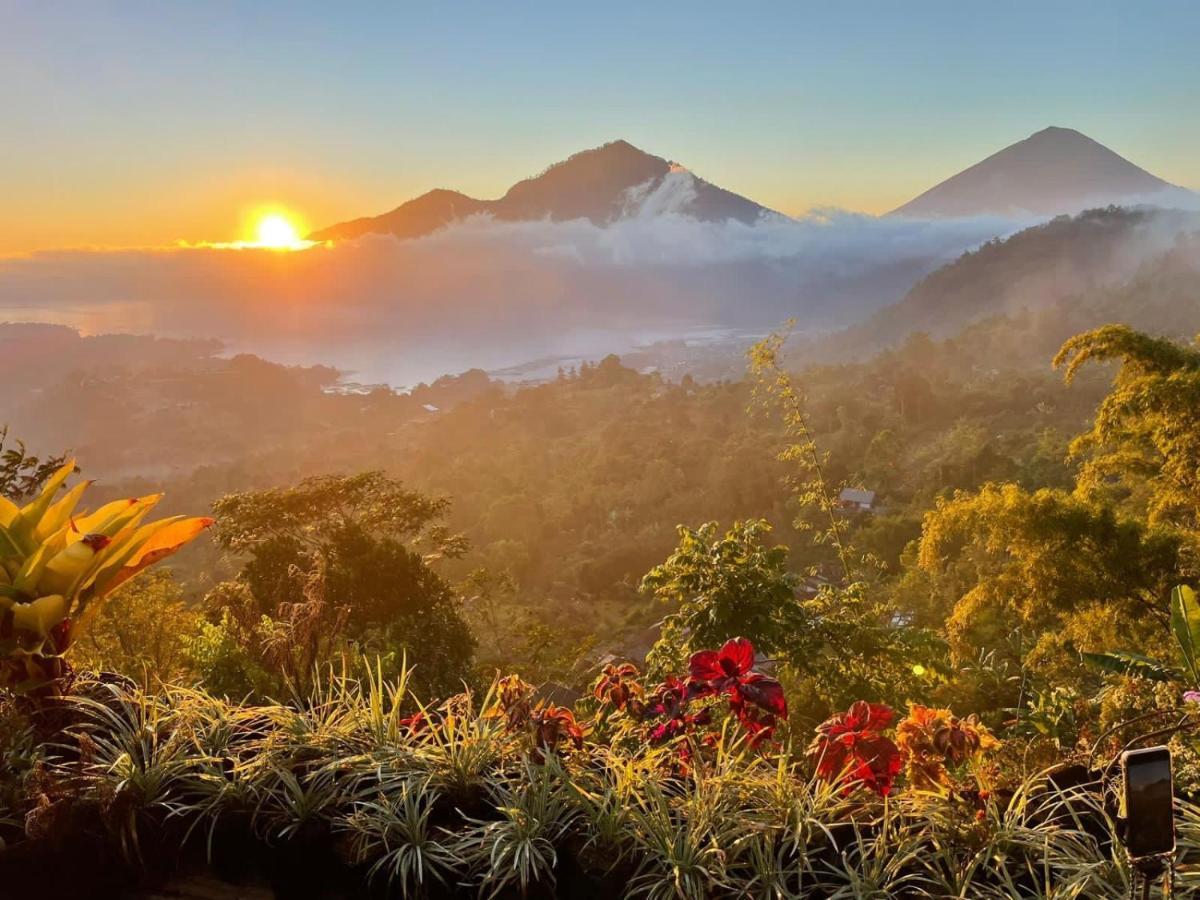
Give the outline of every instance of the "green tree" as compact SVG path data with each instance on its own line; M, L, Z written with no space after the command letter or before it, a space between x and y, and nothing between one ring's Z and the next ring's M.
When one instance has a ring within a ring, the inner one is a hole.
M9 442L8 427L3 425L0 429L0 496L15 502L26 500L39 492L52 475L60 469L66 460L65 454L42 459L29 453L21 440Z
M756 380L755 393L764 404L774 406L781 417L785 435L785 444L778 455L780 461L793 467L790 484L801 511L796 523L797 527L809 532L817 545L829 545L832 549L843 580L848 583L857 573L859 566L849 539L846 522L837 500L841 486L827 478L828 454L818 446L803 392L780 362L780 354L788 336L784 333L771 335L748 350L749 367ZM819 517L820 525L814 526L806 520L805 514L810 512Z
M1110 493L1114 482L1141 479L1150 484L1150 517L1173 521L1193 529L1200 525L1200 349L1138 332L1124 325L1108 325L1069 339L1054 358L1054 365L1065 369L1065 379L1070 383L1085 364L1092 361L1119 361L1112 388L1099 407L1091 430L1073 441L1072 453L1088 460L1080 476L1080 488L1095 493Z
M257 659L263 670L285 672L293 681L334 653L334 642L367 654L388 656L396 666L405 655L425 690L435 692L452 691L467 674L475 641L460 611L460 600L434 566L441 559L463 555L464 539L450 533L443 522L448 503L407 489L378 471L351 476L323 476L306 479L294 487L229 495L215 504L220 545L243 558L242 570L235 584L219 586L208 597L215 625L227 621L223 612L229 609L244 644L261 643Z
M643 579L643 589L674 610L663 620L660 638L649 655L650 669L659 675L686 670L687 657L696 650L715 648L734 636L749 637L757 651L776 658L797 690L805 716L818 720L858 699L869 697L898 703L910 697L915 688L913 664L937 658L936 642L929 633L898 621L880 594L861 581L844 586L801 579L787 569L787 548L764 543L771 529L764 520L735 523L723 536L712 521L694 530L682 526L677 550Z
M673 609L662 625L662 635L652 654L653 667L660 671L679 671L687 656L700 649L715 648L736 635L750 639L758 651L770 654L786 649L807 627L803 608L796 598L797 577L787 571L787 549L782 546L768 546L763 542L772 529L764 520L735 523L724 535L719 535L717 523L708 522L695 529L679 526L680 545L664 563L651 570L642 581L642 589Z
M1175 530L1146 524L1061 490L1043 489L1029 493L1015 484L987 484L976 494L961 492L942 500L925 516L917 561L920 569L907 575L934 603L929 616L944 615L946 635L958 661L973 658L978 648L1004 648L1014 627L1028 636L1027 652L1048 665L1068 644L1117 638L1120 632L1147 634L1147 624L1161 623L1170 590L1179 577L1185 543Z

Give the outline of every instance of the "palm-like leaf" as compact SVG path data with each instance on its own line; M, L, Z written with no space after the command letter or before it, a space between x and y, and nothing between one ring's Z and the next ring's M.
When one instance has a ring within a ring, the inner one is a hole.
M1166 682L1178 679L1180 674L1176 669L1150 657L1128 651L1114 651L1107 653L1082 653L1083 657L1086 661L1107 672L1140 677L1159 682Z
M1179 646L1182 667L1193 685L1200 685L1200 607L1195 592L1191 587L1180 585L1173 590L1171 601L1171 622L1172 630Z

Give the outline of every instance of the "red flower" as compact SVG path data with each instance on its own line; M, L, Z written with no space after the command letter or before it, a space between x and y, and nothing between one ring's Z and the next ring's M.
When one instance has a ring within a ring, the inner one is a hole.
M845 777L845 789L847 793L861 783L882 796L888 795L903 764L903 755L894 742L881 732L893 721L894 712L887 706L858 701L846 712L835 715L820 725L808 751L815 764L818 777L832 781Z

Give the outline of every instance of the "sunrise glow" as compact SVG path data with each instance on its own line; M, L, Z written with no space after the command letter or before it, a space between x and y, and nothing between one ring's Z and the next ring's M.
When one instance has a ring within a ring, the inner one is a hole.
M265 248L281 250L295 250L310 246L311 242L303 240L300 235L297 226L282 213L269 213L259 219L255 228L255 239L252 243L257 246Z

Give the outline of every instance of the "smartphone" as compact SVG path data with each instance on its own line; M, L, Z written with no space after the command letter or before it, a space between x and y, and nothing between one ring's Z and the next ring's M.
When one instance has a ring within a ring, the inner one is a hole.
M1174 852L1176 845L1173 802L1173 782L1170 751L1166 746L1127 751L1121 756L1121 767L1124 778L1124 802L1126 825L1126 845L1131 857L1135 859Z

